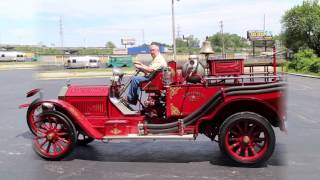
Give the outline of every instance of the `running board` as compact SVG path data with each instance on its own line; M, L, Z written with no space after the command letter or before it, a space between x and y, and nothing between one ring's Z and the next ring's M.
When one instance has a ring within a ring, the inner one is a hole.
M144 135L130 134L127 136L105 136L103 137L103 141L115 140L119 140L136 139L149 139L158 140L162 139L169 140L195 140L195 138L193 134L183 135Z

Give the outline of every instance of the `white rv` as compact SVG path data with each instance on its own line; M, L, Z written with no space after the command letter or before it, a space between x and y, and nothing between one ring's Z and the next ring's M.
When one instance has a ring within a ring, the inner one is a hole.
M100 62L99 57L91 56L72 56L67 59L66 67L69 68L98 68L100 64Z
M22 52L12 51L0 51L0 61L25 61L26 55L26 54Z

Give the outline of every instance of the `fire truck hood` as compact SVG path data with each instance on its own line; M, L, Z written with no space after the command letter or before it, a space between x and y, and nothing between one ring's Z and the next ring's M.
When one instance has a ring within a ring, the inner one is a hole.
M87 97L104 96L108 96L109 92L109 86L101 85L68 85L70 86L66 86L62 87L58 96L61 97L75 96L80 97Z

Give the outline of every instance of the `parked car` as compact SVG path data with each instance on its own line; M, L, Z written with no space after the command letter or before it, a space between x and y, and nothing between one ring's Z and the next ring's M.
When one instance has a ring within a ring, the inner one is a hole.
M133 65L133 60L132 56L110 56L109 60L106 64L106 67L132 67Z

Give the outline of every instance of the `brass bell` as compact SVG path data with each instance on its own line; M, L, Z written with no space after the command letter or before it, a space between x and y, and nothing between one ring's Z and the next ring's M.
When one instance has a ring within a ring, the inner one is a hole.
M211 43L208 39L208 37L203 43L201 48L200 50L200 54L211 55L209 54L213 54L216 52L214 52L212 47L211 44Z

